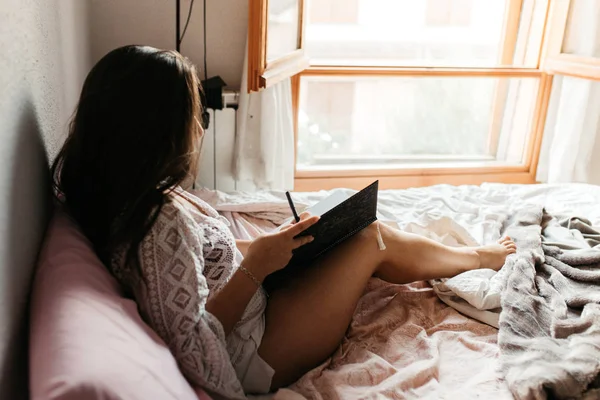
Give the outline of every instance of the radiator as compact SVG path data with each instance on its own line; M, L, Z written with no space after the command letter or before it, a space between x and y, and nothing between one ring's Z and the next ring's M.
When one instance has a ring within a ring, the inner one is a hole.
M236 119L238 100L238 92L225 91L223 95L223 101L225 108L221 110L215 110L209 109L210 119L209 127L205 130L203 143L200 156L199 171L195 183L197 188L203 187L210 189L228 192L239 190L254 190L253 182L239 182L234 179L233 168L233 158L236 134Z

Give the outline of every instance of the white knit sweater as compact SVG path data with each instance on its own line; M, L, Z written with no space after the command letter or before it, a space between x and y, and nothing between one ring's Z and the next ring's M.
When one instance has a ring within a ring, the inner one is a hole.
M237 361L245 357L243 345L263 316L266 305L266 296L263 290L258 290L249 303L241 319L226 339L221 323L205 309L207 299L220 290L231 277L238 267L242 258L224 218L206 203L181 189L177 189L169 196L170 201L164 205L155 223L140 245L139 256L142 273L145 279L141 279L135 268L123 265L124 252L116 253L111 264L114 275L127 287L131 289L143 317L166 343L175 357L183 373L192 383L231 399L245 398L240 381L234 369Z

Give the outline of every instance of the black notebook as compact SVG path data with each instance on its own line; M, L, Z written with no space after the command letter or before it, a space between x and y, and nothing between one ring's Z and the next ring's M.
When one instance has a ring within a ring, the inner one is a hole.
M268 292L278 286L281 280L298 268L305 268L316 259L340 243L349 238L372 223L376 220L378 192L378 180L352 196L347 198L339 203L334 199L326 199L307 210L320 209L316 214L321 216L319 221L298 235L303 236L312 235L315 239L311 242L293 251L293 256L290 262L285 268L270 275L265 280L264 285ZM323 212L322 208L331 202L337 205Z

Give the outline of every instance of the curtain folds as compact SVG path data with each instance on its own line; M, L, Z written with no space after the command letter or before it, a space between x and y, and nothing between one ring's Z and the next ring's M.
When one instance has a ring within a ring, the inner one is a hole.
M250 182L258 189L288 190L293 188L295 154L291 83L289 78L257 93L247 93L247 77L248 55L246 45L246 54L244 64L237 117L236 140L234 154L234 171L235 179L242 182Z

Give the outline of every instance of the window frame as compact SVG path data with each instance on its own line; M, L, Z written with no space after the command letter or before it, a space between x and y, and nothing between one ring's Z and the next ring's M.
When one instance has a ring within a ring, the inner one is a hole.
M443 167L436 165L405 168L354 169L334 170L298 170L296 154L294 160L295 190L310 191L340 187L359 189L376 179L380 179L380 188L398 188L446 183L453 184L478 184L488 181L511 183L536 183L537 167L554 73L595 75L600 81L600 61L574 60L574 56L560 53L570 0L547 0L543 5L545 14L543 31L536 67L526 68L505 66L485 68L431 67L387 67L308 65L302 42L303 69L296 65L297 74L289 74L290 68L281 68L277 71L277 64L266 65L266 11L269 0L250 0L251 7L249 29L249 83L251 72L255 74L254 86L249 85L249 90L257 90L281 79L291 77L292 89L292 104L294 116L295 150L297 154L298 130L298 115L300 103L300 84L303 76L339 76L394 77L401 76L424 77L535 77L539 83L533 111L533 117L521 165L487 165L483 163L464 163ZM524 0L508 0L504 14L503 41L499 54L500 64L510 64L517 45L517 37L521 22ZM508 82L500 80L496 88L489 137L490 146L494 146L500 133L500 120L503 116L503 104L508 94ZM251 55L262 48L263 69L250 66ZM257 4L262 4L263 23L251 28L256 20ZM262 40L251 46L252 38L257 36L250 33L260 27ZM303 15L306 15L306 0L302 1ZM305 28L303 19L301 38ZM281 60L285 64L292 60ZM572 68L575 61L578 68Z

